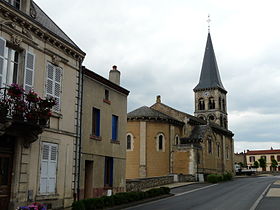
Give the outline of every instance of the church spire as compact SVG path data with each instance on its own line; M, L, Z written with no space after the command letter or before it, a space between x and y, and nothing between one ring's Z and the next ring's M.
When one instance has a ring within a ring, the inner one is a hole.
M201 71L200 78L198 85L194 88L194 91L196 91L204 89L216 88L221 89L221 90L226 92L225 88L224 88L220 78L220 76L217 64L213 47L210 32L209 30L208 34L206 46L204 56L202 67Z

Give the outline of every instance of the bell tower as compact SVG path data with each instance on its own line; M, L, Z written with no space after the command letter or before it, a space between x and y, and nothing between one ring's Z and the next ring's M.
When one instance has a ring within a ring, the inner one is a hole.
M227 103L226 96L227 92L223 86L220 76L213 47L211 38L210 31L208 31L207 41L202 66L199 83L197 85L193 90L195 95L195 110L194 114L195 116L205 120L208 122L212 122L217 124L224 128L228 129L227 108Z

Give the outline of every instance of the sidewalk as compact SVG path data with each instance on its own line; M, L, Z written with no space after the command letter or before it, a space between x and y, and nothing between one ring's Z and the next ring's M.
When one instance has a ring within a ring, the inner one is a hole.
M267 210L269 209L274 210L279 209L280 197L280 180L277 180L269 187L265 193L264 197L261 200L256 209L259 210Z
M171 189L184 186L199 183L197 182L177 182L173 183L164 185L158 186L153 187L144 189L141 191L146 191L153 188L165 187L169 187Z

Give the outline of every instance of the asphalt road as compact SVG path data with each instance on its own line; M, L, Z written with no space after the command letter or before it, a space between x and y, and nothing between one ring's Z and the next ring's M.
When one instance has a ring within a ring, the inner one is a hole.
M126 209L140 210L138 209L153 210L170 210L218 210L254 210L257 206L258 202L261 201L261 196L270 185L275 181L280 179L280 177L263 177L243 178L239 178L232 181L212 185L210 184L199 184L189 185L184 187L176 188L170 192L176 195L164 199L151 202L128 208ZM278 198L272 206L276 206L272 210L276 210L280 209L279 200Z

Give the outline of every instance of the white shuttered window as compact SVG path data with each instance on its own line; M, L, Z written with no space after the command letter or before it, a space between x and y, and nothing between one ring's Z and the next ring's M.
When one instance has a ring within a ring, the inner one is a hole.
M3 79L4 69L4 65L5 57L4 59L5 49L6 43L5 39L4 39L0 37L0 87L3 87Z
M43 194L52 194L56 192L56 175L57 163L58 149L58 145L56 144L49 143L43 142L42 148L41 163L40 185L40 193Z
M34 69L35 63L35 55L27 51L25 57L25 66L24 83L24 88L27 94L33 87L34 79L34 73L35 67Z
M52 64L48 63L47 66L47 74L46 89L46 93L47 97L53 97L56 99L56 103L57 103L53 108L54 110L59 112L60 110L60 106L61 100L60 95L61 97L61 88L62 72L62 68L56 66Z

